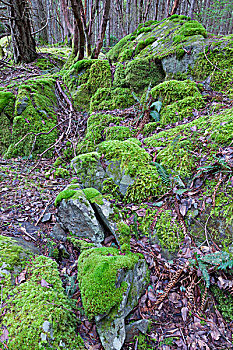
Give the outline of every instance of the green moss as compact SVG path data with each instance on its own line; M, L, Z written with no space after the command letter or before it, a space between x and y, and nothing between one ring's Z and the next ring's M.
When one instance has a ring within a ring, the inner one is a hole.
M9 146L11 142L12 137L11 132L11 128L14 112L14 107L15 99L14 95L10 92L6 91L0 91L0 122L1 126L0 133L0 154L3 154Z
M131 34L129 34L121 39L107 54L107 58L111 60L112 61L116 61L123 47L131 37Z
M86 250L92 248L94 248L94 244L92 243L88 243L87 241L79 239L76 237L67 237L68 240L73 244L75 248L77 248L80 252L81 253Z
M76 191L72 189L65 189L65 190L60 192L57 196L55 200L54 205L57 206L64 198L65 200L69 199L75 195L77 191Z
M115 126L113 127L108 127L106 128L104 133L106 140L106 141L111 140L120 140L122 141L134 136L135 136L135 130L130 129L129 127L119 126Z
M171 251L174 251L178 249L180 244L184 238L182 227L172 215L170 210L166 210L161 213L156 223L156 229L155 227L156 236L158 237L161 247L165 248Z
M23 253L23 248L16 244L18 243L12 239L8 237L2 236L0 234L0 267L2 267L3 263L7 263L7 270L12 271L13 271L15 267L21 267L24 265L25 257L26 254Z
M178 126L168 130L159 133L145 139L144 142L151 147L161 147L157 155L157 161L167 168L179 175L185 180L186 177L190 177L193 173L193 170L204 156L204 155L208 155L206 165L210 164L213 160L213 155L211 158L211 155L216 153L220 146L228 146L233 137L233 132L232 109L230 109L220 114L202 116L192 122L187 124ZM207 143L203 146L203 136Z
M222 91L226 93L232 93L233 69L233 47L231 35L224 38L223 42L213 42L206 50L205 54L201 53L196 61L194 67L188 71L196 81L205 81L209 76L210 80L210 85L214 90L218 91Z
M189 21L184 23L176 34L173 38L173 42L178 43L179 43L186 40L186 36L187 37L195 35L202 35L203 37L207 37L207 32L205 28L197 21L193 20L194 21Z
M96 111L104 110L123 109L132 106L135 102L135 101L131 93L130 89L122 88L111 89L109 88L99 88L95 94L91 99L90 110L91 112Z
M56 263L49 258L40 256L35 258L28 264L27 269L26 281L14 287L3 289L3 312L1 324L6 327L9 333L8 347L10 350L23 349L37 350L42 349L48 346L52 349L60 348L61 342L71 350L84 348L83 342L80 336L76 334L76 318L72 313L70 301L65 294L62 285ZM45 321L49 322L53 330L53 335L43 332L43 327ZM49 284L48 288L42 286L43 280ZM41 336L42 332L47 337L43 342Z
M149 45L153 43L156 39L155 37L150 37L144 40L139 41L139 43L137 45L135 52L136 55L142 50Z
M231 294L224 291L220 289L216 286L211 286L210 290L213 294L217 302L217 307L226 321L232 321L233 319L233 298Z
M121 251L129 253L130 251L130 237L131 239L130 229L128 225L121 221L117 225L118 235L118 239L120 243Z
M164 125L182 120L187 117L192 115L193 110L202 108L205 104L201 94L198 89L195 83L188 80L183 81L171 80L170 81L166 81L158 85L151 90L151 94L155 99L159 99L162 103L162 108L160 114L160 124Z
M55 93L55 80L52 78L39 78L37 79L31 79L26 81L27 85L23 83L19 88L15 108L15 116L13 122L12 143L5 155L7 158L18 155L25 156L29 156L33 150L33 154L41 153L44 151L56 141L57 135L56 127L52 132L48 133L56 124L57 121L56 112L55 112L57 105ZM44 155L48 156L52 154L52 149ZM17 144L24 136L26 136L23 141ZM40 133L37 137L35 142L35 134Z
M131 88L136 91L140 91L148 87L149 85L154 86L162 82L165 76L160 61L153 59L136 59L128 63L125 70L125 81L127 85Z
M65 178L70 176L70 174L68 170L64 168L58 167L60 168L57 168L54 174L55 179L56 178L58 177Z
M118 63L115 68L114 78L113 85L114 89L116 87L127 87L127 82L125 80L125 67L122 63Z
M91 60L85 59L75 63L75 64L70 67L70 69L64 72L63 77L64 81L72 92L75 107L80 110L89 108L90 100L92 96L100 87L105 88L110 88L112 84L111 71L108 61L104 60Z
M78 261L78 277L84 309L86 314L89 318L99 314L109 313L112 308L118 306L122 300L123 294L127 285L123 282L119 287L116 287L118 272L121 269L131 269L139 259L138 255L130 253L126 255L120 255L120 252L114 248L104 248L89 249L81 254Z
M104 204L103 203L103 199L102 195L99 191L94 188L86 188L84 189L83 190L83 191L86 197L90 203L96 203L100 205Z

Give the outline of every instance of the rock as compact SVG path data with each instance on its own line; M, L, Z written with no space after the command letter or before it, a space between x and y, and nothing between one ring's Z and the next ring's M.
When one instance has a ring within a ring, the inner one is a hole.
M149 320L145 319L141 319L126 326L125 329L126 333L126 337L125 342L132 342L134 339L136 335L137 337L140 333L140 332L144 334L146 333L149 325Z
M128 187L134 183L134 179L129 175L125 173L125 169L121 167L121 161L116 161L106 161L106 166L107 164L106 170L106 174L113 180L115 184L119 186L119 189L122 195L125 195L127 191Z
M102 315L96 316L96 322L97 330L99 334L102 344L105 350L119 350L121 349L126 337L125 323L124 322L126 316L130 313L137 303L147 283L148 268L145 260L140 259L135 265L134 268L128 271L123 270L119 271L118 279L116 285L116 286L120 286L124 281L127 285L127 288L123 296L122 302L120 304L117 310L112 313L110 311L110 315L104 316Z
M60 203L57 214L57 221L59 225L54 228L53 232L53 236L58 239L58 236L64 240L66 236L66 232L72 232L75 236L83 238L88 238L94 243L98 245L104 240L104 231L96 218L95 213L91 205L82 191L79 191L79 195L78 198L74 199L71 198L67 200L63 199Z
M17 115L21 115L24 112L28 105L29 98L25 96L23 98L18 100L17 107Z
M52 214L50 213L45 213L41 221L44 223L45 222L50 221Z

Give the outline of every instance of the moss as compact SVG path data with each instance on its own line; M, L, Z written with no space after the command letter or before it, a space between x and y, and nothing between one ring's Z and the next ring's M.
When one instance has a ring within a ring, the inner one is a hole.
M178 249L180 244L184 238L182 227L172 215L170 210L166 210L161 213L156 223L156 229L155 227L156 236L158 237L160 244L162 248L165 248L171 251L174 251Z
M90 110L91 112L96 111L104 110L123 109L132 106L135 102L130 90L131 89L121 88L112 89L108 88L99 88L95 94L91 99Z
M134 44L132 45L128 45L130 46L132 46L127 48L123 51L122 51L118 58L119 62L124 62L129 60L133 57L134 51Z
M222 91L226 93L232 93L233 69L233 49L232 38L229 36L225 37L223 42L220 41L216 43L214 42L207 48L205 54L201 53L195 63L194 67L189 70L189 72L195 80L203 81L209 78L210 82L210 86L217 91Z
M114 126L112 127L108 127L105 129L104 136L105 134L106 141L111 140L120 140L122 141L134 136L135 136L135 130L130 129L129 127L119 126Z
M117 225L118 235L118 239L120 243L121 251L129 253L130 251L130 237L131 239L130 229L128 225L121 221Z
M192 114L193 110L202 108L205 104L203 99L195 83L188 80L184 81L169 80L171 81L166 81L158 85L151 90L151 94L155 99L159 99L162 103L162 108L160 112L160 121L161 125L165 125L169 123L173 123L193 115Z
M123 47L131 37L131 34L129 34L121 39L107 54L107 58L111 60L112 61L116 61L118 58L119 54L121 51Z
M178 43L179 43L186 40L186 36L187 37L195 35L202 35L203 37L207 37L207 32L205 28L197 21L193 20L194 21L189 21L184 23L176 34L173 38L173 42Z
M115 199L120 200L122 196L119 189L119 186L115 184L113 180L110 178L103 181L103 183L102 193L103 193L105 198ZM115 219L114 222L116 221Z
M14 267L21 268L25 265L25 255L22 248L18 244L17 246L17 241L14 240L8 237L2 236L0 234L0 269L3 265L3 263L7 263L7 270L12 271L16 268Z
M150 37L144 40L139 41L135 50L135 53L136 55L142 50L149 45L153 43L156 39L155 37Z
M7 91L0 91L0 122L1 126L0 133L0 154L3 154L9 146L10 145L12 136L11 135L11 128L14 112L14 108L15 98L13 94L11 92Z
M119 270L123 269L127 270L133 268L139 257L138 255L130 253L125 255L120 255L120 252L114 248L104 248L89 249L81 254L78 261L78 275L79 285L81 292L82 300L85 312L89 319L100 314L108 314L112 308L118 306L122 300L123 294L127 286L124 281L118 288L116 284Z
M104 204L103 203L103 199L102 195L99 191L94 188L86 188L84 189L83 190L83 191L86 197L90 203L96 203L100 205Z
M81 110L89 108L90 100L92 96L100 87L105 88L110 88L112 84L112 80L110 67L109 63L105 60L91 60L85 59L75 63L75 64L70 67L70 69L64 72L63 77L64 81L72 92L75 107Z
M77 191L76 191L72 189L65 189L65 190L60 192L57 196L55 200L54 205L57 206L64 198L65 200L69 199L75 195Z
M57 178L57 177L66 178L70 176L70 174L68 170L64 168L58 167L60 168L57 168L54 174L54 177Z
M52 349L60 348L61 342L70 349L84 349L83 341L80 336L76 334L76 317L72 314L71 303L65 294L62 285L56 263L49 258L40 256L33 259L27 266L27 273L25 282L13 287L3 290L3 312L1 324L7 328L8 333L8 341L7 345L10 350L25 349L39 350L48 346ZM53 331L52 335L43 331L43 325L45 321L50 323ZM47 288L42 286L42 281L46 281L50 286ZM46 340L42 341L41 334L44 333Z
M7 158L19 155L24 156L29 156L33 150L34 155L41 153L44 151L56 141L57 136L57 132L56 128L48 134L49 131L56 125L57 119L55 111L57 107L55 92L55 80L52 78L40 78L36 79L31 79L26 81L27 84L22 84L19 89L15 106L15 116L13 122L12 143L5 155ZM52 149L44 155L47 156L51 155ZM17 143L26 135L23 141L18 144ZM40 133L37 137L35 142L35 134Z
M217 307L226 321L232 321L233 319L233 298L231 294L224 291L220 289L216 286L212 286L211 285L210 290L213 294L217 302Z
M231 141L233 136L232 108L220 114L203 116L187 124L178 126L168 130L159 133L145 139L144 140L145 144L151 147L161 147L157 155L157 161L167 168L179 175L185 180L186 177L190 177L204 155L208 155L206 165L210 164L214 160L212 155L216 153L220 146L228 146ZM205 146L203 146L203 136L205 141Z
M125 70L125 81L128 86L137 92L142 90L148 87L149 85L154 86L162 82L165 76L160 61L154 59L150 59L144 58L146 59L136 59L128 63Z
M125 67L122 63L118 63L115 68L114 78L113 83L113 87L123 87L123 88L127 87L127 84L125 80Z
M76 237L67 237L68 240L73 244L75 248L79 250L81 254L84 251L88 249L94 248L94 244L92 243L90 243L84 240L79 239Z

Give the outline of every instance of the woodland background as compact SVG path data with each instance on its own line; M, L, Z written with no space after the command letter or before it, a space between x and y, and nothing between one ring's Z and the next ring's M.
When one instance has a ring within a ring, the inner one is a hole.
M35 51L35 43L42 45L48 44L52 45L64 43L70 45L73 39L73 48L75 53L81 51L79 59L82 59L85 51L87 55L97 58L102 47L110 47L117 43L122 37L134 31L137 27L139 23L151 20L160 20L173 14L179 14L186 15L201 22L206 28L208 32L225 35L232 33L233 25L233 1L223 0L127 0L22 0L0 0L0 38L4 36L13 34L22 31L19 45L31 45L30 51ZM23 61L28 62L35 60L35 54L28 58L28 54L24 52L21 56L14 53L15 62Z

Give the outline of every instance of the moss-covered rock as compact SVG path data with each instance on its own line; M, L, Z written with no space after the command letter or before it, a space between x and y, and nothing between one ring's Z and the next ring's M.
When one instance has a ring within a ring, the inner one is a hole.
M84 59L75 63L67 70L63 71L63 79L66 84L69 88L72 94L74 102L75 107L80 110L88 110L91 98L96 92L100 88L110 88L112 84L111 72L109 63L105 60L92 60Z
M16 100L13 124L12 137L12 142L4 156L8 158L18 155L23 156L29 156L33 151L33 154L41 153L56 141L57 131L55 128L52 132L48 133L56 124L57 120L56 115L56 111L57 105L55 93L55 80L48 77L46 78L30 79L20 86ZM44 155L46 156L50 155L52 150ZM40 134L35 138L36 134Z
M201 109L205 104L201 94L198 89L195 82L191 82L190 80L181 81L173 80L169 80L171 81L166 81L156 86L151 90L151 94L153 98L162 102L162 107L160 113L160 124L164 125L182 120L188 116L192 116L192 112L195 110Z
M1 126L0 133L0 154L3 154L9 146L11 142L11 129L14 112L14 108L15 98L14 94L8 91L0 91L0 122Z
M48 346L52 349L56 349L64 346L70 349L84 349L83 342L80 336L76 334L76 318L72 312L72 307L70 301L65 294L62 285L56 263L49 258L40 256L32 259L27 265L26 281L15 286L11 286L6 283L3 289L3 315L1 321L2 326L8 330L8 347L10 350L25 349L39 350ZM5 331L2 328L1 332Z
M91 99L90 110L91 112L96 111L106 110L123 109L132 106L135 102L135 101L131 93L130 89L124 88L118 88L114 89L106 88L99 88Z
M227 146L232 141L233 133L233 122L232 118L233 110L229 109L222 113L203 116L185 125L180 125L169 130L164 131L147 138L144 140L145 144L154 147L160 147L156 158L159 163L170 171L173 176L179 174L183 180L189 178L203 157L208 154L204 164L207 165L213 162L213 155L215 155L220 146ZM203 146L203 140L205 141Z
M139 259L138 255L131 253L125 255L121 255L119 250L112 248L104 248L89 249L81 254L78 261L78 277L84 309L89 318L101 314L108 314L113 307L117 307L122 300L123 294L127 287L127 284L123 282L118 286L116 286L117 282L117 278L119 270L123 269L127 270L132 268Z

